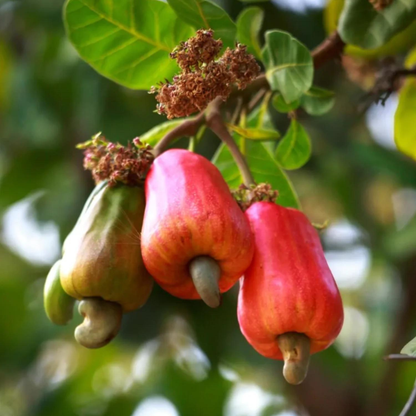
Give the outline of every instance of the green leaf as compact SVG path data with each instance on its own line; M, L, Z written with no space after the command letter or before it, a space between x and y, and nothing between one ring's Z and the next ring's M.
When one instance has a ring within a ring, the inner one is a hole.
M248 47L248 51L254 55L257 59L261 60L262 54L260 45L258 37L264 18L264 13L262 9L258 7L249 7L241 12L237 19L237 37L238 41Z
M294 101L291 103L287 103L283 97L280 93L276 93L273 98L272 100L272 104L275 109L279 112L283 113L287 113L296 109L300 106L300 100L298 99Z
M312 84L314 70L312 57L308 49L301 43L286 32L274 30L266 33L266 44L263 50L263 60L267 69L266 76L271 86L272 90L281 92L286 102L290 103L300 98L302 94L309 90Z
M288 130L276 149L276 158L281 167L285 169L297 169L303 166L308 160L311 154L311 145L309 137L307 133L300 123L296 119L292 119L290 126Z
M408 355L414 357L416 357L416 338L414 338L404 346L400 352L402 354Z
M406 28L416 17L416 1L412 0L394 0L392 4L381 11L376 11L369 1L359 0L347 0L341 14L338 27L341 37L346 43L351 44L367 49L377 48L383 45L396 34Z
M322 115L331 110L333 106L335 101L333 92L322 88L312 86L306 93L302 96L300 101L302 106L308 114L315 116Z
M289 179L279 166L266 143L255 141L248 141L246 144L246 158L255 180L258 183L266 182L271 184L273 188L279 191L278 203L284 206L299 208L300 205L297 196ZM223 144L221 144L213 158L213 163L218 167L229 186L233 189L238 187L243 181L242 177L227 147ZM271 129L271 124L270 117L267 111L267 99L263 104L258 107L252 112L248 118L247 123L247 128L262 128ZM237 144L240 144L240 137L234 132Z
M399 103L395 114L394 129L394 136L396 145L400 151L416 160L416 130L415 119L416 97L416 79L413 77L408 77L405 82L399 93ZM416 47L409 54L406 60L405 67L410 68L416 65Z
M395 143L400 151L416 160L416 128L415 119L416 97L416 80L409 77L400 91L399 96L399 103L395 114L394 131Z
M225 11L219 6L207 0L167 0L169 4L175 11L178 17L196 29L212 29L215 33L215 38L220 38L223 42L224 46L232 48L235 46L236 29L236 25Z
M66 29L70 40L82 58L99 73L122 85L130 88L147 90L152 86L167 78L171 78L178 70L175 62L170 58L169 54L180 42L189 38L193 32L191 28L178 19L168 4L154 0L68 0L65 6L64 15Z
M276 140L280 138L280 133L276 130L272 129L260 128L242 128L242 127L230 124L227 124L228 129L229 128L244 138L251 140L263 141L267 141Z
M140 136L140 140L145 142L151 146L155 146L164 136L179 125L183 123L183 119L179 119L175 120L167 121L156 126Z
M272 0L240 0L241 2L246 3L260 3L269 2Z

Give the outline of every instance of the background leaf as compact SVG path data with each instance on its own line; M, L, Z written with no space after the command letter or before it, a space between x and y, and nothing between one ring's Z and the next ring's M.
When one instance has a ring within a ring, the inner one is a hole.
M236 25L225 11L218 5L207 0L168 0L168 2L180 19L189 24L197 30L202 29L212 29L215 33L214 35L217 40L219 38L223 41L224 47L234 48L236 33Z
M396 145L400 151L416 160L416 129L415 120L416 98L416 77L407 77L404 85L399 92L399 101L394 120L394 136ZM416 65L416 47L410 53L406 60L405 67L410 68Z
M319 87L312 86L301 98L300 102L302 106L308 114L315 116L322 115L331 110L333 106L335 101L333 92Z
M247 46L249 52L253 54L257 59L261 60L262 55L261 50L260 43L258 37L264 18L264 13L262 9L258 7L250 7L243 10L240 14L237 19L237 37L238 41Z
M12 66L12 61L13 59L11 51L7 44L6 44L2 38L0 38L0 55L2 61L0 67L0 86L6 86L10 84L9 79L10 73ZM6 87L0 89L0 110L6 105L8 92L8 88Z
M290 103L301 97L301 95L311 87L314 72L312 58L308 49L301 43L286 32L274 30L266 33L266 44L263 50L263 59L267 70L266 75L272 90L281 92L286 102Z
M388 42L375 49L365 49L352 45L347 45L344 50L345 54L358 57L362 57L370 59L374 59L380 57L389 56L406 51L410 47L414 44L414 40L416 37L416 21L413 21L407 28L393 36ZM338 26L338 21L342 11L345 1L343 0L329 0L324 10L324 19L326 32L329 34L336 30Z
M283 97L281 93L277 93L273 96L272 103L273 107L279 112L283 113L287 113L296 109L300 106L300 100L298 99L290 103L286 102Z
M400 151L416 160L416 127L415 120L416 98L416 80L411 78L406 80L404 87L400 90L399 97L399 103L395 114L394 129L395 141L397 146Z
M367 49L380 47L395 35L407 27L416 17L416 2L413 0L395 0L392 4L381 11L376 11L369 1L357 0L347 0L341 14L338 27L341 37L346 43L351 44Z
M303 127L296 119L292 119L288 130L280 142L276 150L276 158L281 167L285 169L297 169L303 166L308 160L311 154L311 145L309 137L307 133Z
M68 36L82 58L99 73L126 87L146 90L166 78L171 78L178 70L176 63L170 58L169 53L182 41L192 36L193 32L191 28L178 19L168 4L154 0L124 0L118 1L70 0L65 4L64 17ZM132 10L131 14L125 11Z

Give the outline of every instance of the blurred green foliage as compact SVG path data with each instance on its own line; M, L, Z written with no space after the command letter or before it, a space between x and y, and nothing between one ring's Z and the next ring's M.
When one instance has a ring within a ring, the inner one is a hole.
M412 363L389 363L381 360L386 353L397 353L416 332L416 164L394 149L376 144L368 129L365 116L356 110L364 93L348 81L340 65L331 62L315 74L316 85L335 90L336 100L333 110L317 119L302 113L300 118L313 143L312 157L301 170L289 173L304 210L313 222L330 224L322 238L346 307L346 325L336 345L312 358L309 376L303 385L291 389L282 382L281 364L258 355L247 343L239 331L236 316L237 287L225 295L222 307L213 311L200 302L175 299L156 287L148 303L141 309L125 316L120 336L106 348L88 352L74 342L72 334L81 317L63 329L50 324L43 310L42 289L48 270L59 254L59 246L73 226L94 184L82 168L82 155L74 146L101 130L112 141L126 142L165 120L153 112L156 100L145 92L130 91L102 77L80 59L63 32L62 2L54 0L1 0L0 9L0 416L113 416L130 415L197 416L356 415L397 415L410 391L416 373ZM311 49L325 37L322 10L312 9L303 14L277 7L273 2L257 3L265 10L263 30L286 30ZM197 151L211 158L220 141L207 133L197 145ZM235 20L245 4L236 0L222 0L221 4ZM290 122L286 115L271 111L276 130L285 131ZM185 147L188 142L180 140L176 145ZM162 398L171 401L177 413Z

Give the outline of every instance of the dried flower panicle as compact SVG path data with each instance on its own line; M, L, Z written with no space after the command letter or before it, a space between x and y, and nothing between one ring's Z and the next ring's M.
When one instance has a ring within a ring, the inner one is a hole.
M249 187L243 184L236 190L232 191L233 196L236 201L239 205L242 211L246 211L250 206L256 202L271 202L275 203L278 197L278 191L273 190L270 184L264 183L256 185L252 185Z
M109 186L114 186L118 183L122 183L126 185L133 186L141 185L143 183L147 173L154 159L150 146L141 142L139 138L136 138L126 146L116 143L109 142L99 133L90 140L84 143L79 144L76 148L84 149L84 168L91 171L94 180L96 184L104 180L109 180Z
M222 46L222 41L213 39L213 30L198 30L195 36L182 43L172 52L171 57L176 60L182 72L173 78L172 82L167 81L158 87L152 87L149 93L156 93L157 109L158 114L166 114L168 119L184 117L206 108L213 99L220 97L225 101L231 93L233 84L237 85L239 89L243 89L260 73L260 68L253 56L247 53L246 46L237 44L235 49L227 49L222 57L216 60Z
M370 2L373 6L376 11L381 11L387 7L391 4L392 4L393 0L369 0Z
M170 55L171 58L176 60L179 67L185 72L190 72L196 70L205 64L206 65L213 61L218 55L223 45L222 41L213 39L213 30L198 30L195 36L186 41L181 43Z
M227 49L221 59L227 66L227 68L235 77L234 81L237 85L239 89L243 89L258 75L260 68L255 59L253 55L247 53L247 45L237 44L235 49Z

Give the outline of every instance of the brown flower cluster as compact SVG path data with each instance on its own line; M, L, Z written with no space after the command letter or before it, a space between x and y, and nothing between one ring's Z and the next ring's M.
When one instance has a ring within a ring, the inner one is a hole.
M214 98L220 97L225 101L231 93L233 84L236 84L239 89L243 89L258 75L260 68L253 56L247 53L245 45L237 44L235 49L227 49L221 58L216 59L222 47L222 41L213 39L213 30L198 30L195 36L180 45L172 52L171 57L176 60L182 72L173 78L172 82L161 83L159 87L152 87L150 93L157 93L156 98L158 102L157 108L158 114L166 114L168 119L187 116L206 108Z
M256 202L271 202L275 203L277 199L278 195L278 191L273 190L270 184L264 183L256 185L252 185L249 187L243 184L236 190L232 191L233 196L239 205L242 211L246 211L250 206Z
M223 44L221 40L215 40L213 37L213 30L198 30L196 35L185 42L183 42L177 47L174 50L170 55L171 58L176 60L178 65L181 69L185 73L197 70L203 65L212 62L218 56Z
M122 183L126 185L133 186L141 185L143 183L147 173L154 159L150 146L141 142L139 138L136 138L126 146L116 143L108 142L102 135L98 134L89 141L78 145L77 148L84 149L84 168L91 171L94 180L96 184L104 180L108 180L110 186L114 186L118 183Z

